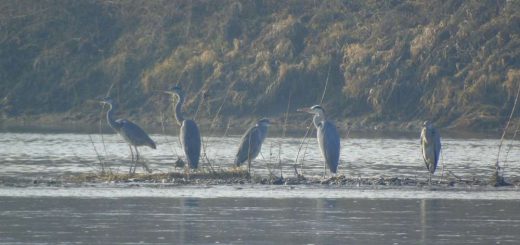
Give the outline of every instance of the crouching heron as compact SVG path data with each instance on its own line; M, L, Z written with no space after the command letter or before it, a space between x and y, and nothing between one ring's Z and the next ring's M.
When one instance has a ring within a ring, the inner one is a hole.
M255 159L259 154L261 150L262 144L267 135L268 130L268 126L271 124L270 120L266 118L261 118L263 119L258 120L256 124L252 127L248 129L242 137L234 163L238 167L247 160L248 162L248 171L250 174L251 161Z

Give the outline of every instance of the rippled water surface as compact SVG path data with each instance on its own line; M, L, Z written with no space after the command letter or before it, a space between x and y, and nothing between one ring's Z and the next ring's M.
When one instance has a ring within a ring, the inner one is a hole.
M251 185L181 186L157 185L142 183L138 185L107 183L77 186L49 186L12 187L4 183L0 188L0 244L268 244L272 243L285 244L520 244L520 192L517 187L472 189L440 189L425 187L382 188L378 187L290 186ZM100 160L108 163L114 172L127 172L130 165L129 147L116 135L101 135L67 134L0 133L0 160L2 167L0 179L18 178L22 179L57 178L65 173L80 173L96 171ZM417 138L342 138L340 173L350 177L382 176L427 178ZM446 137L443 141L443 162L446 170L464 178L489 178L496 158L498 139L454 139ZM284 176L293 176L293 165L298 155L300 139L267 138L262 151L262 156L253 162L253 174L266 175L268 166L276 173L280 173L280 161ZM181 171L172 167L181 152L175 136L151 135L158 144L158 149L141 148L141 154L155 172ZM239 138L235 137L205 138L207 145L206 153L214 168L227 168L232 166ZM298 166L303 159L304 175L321 176L323 164L315 139L300 150ZM514 177L519 176L520 142L516 141L510 146L506 144L502 156L507 176ZM437 177L442 170L439 166Z
M0 244L18 243L23 244L218 244L426 244L519 244L520 215L518 200L491 201L487 200L401 199L322 199L216 198L205 199L193 198L91 198L49 197L32 198L0 197Z
M131 161L129 148L117 134L103 135L65 134L0 133L0 159L2 159L3 169L0 176L53 176L68 172L83 172L92 171L99 166L98 154L102 161L107 162L114 171L124 172L128 170ZM419 140L415 138L395 138L391 139L379 138L351 138L342 140L339 173L348 176L385 176L425 178L427 176L420 151ZM313 136L300 150L301 139L293 138L267 138L262 149L262 154L252 163L254 174L268 174L268 167L276 173L280 172L279 161L285 176L294 174L293 166L298 155L298 167L303 159L303 173L308 176L323 174L323 159ZM487 178L492 173L499 142L495 139L458 139L444 138L442 156L437 175L442 171L442 165L456 175L469 178ZM158 146L156 150L144 147L140 148L141 155L153 170L165 172L174 170L173 163L179 156L183 156L176 136L152 135ZM237 150L239 137L206 137L204 140L207 146L205 151L209 160L215 168L226 168L231 167ZM502 155L507 173L511 176L518 176L520 172L520 140L505 146Z

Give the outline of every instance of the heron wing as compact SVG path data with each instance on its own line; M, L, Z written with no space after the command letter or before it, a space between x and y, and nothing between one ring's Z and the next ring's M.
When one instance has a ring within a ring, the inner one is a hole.
M201 141L199 129L196 123L192 120L185 120L182 125L180 131L181 129L180 137L182 146L188 162L190 168L194 169L198 167L200 157L201 147Z
M261 133L258 127L254 126L246 131L241 140L237 154L236 153L235 165L239 166L249 158L253 159L257 157L260 152L263 138Z
M421 131L420 141L422 154L424 162L427 163L427 159L426 150L428 141L427 138L427 131L426 127L423 127ZM427 167L428 169L428 164Z
M145 131L136 124L128 120L124 119L119 119L115 121L121 126L118 132L125 140L132 145L137 146L144 146L142 145L148 146L154 149L156 148L156 144L148 135Z
M434 143L435 149L434 147L435 161L435 168L438 164L441 148L441 138L439 130L435 129L433 129L434 137Z
M337 173L337 167L339 162L340 150L340 137L335 125L329 121L325 121L321 128L321 132L319 135L319 141L321 150L327 164L329 168L332 173Z
M435 129L431 130L425 127L421 133L421 143L423 158L425 162L426 166L430 173L434 173L437 165L438 159L438 153L440 153L440 146L437 150L436 144L438 134ZM439 146L440 144L440 136L439 138Z

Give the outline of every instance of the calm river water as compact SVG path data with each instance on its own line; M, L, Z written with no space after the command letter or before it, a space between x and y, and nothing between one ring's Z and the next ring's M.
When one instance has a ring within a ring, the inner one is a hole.
M61 175L66 172L85 172L95 170L99 165L98 155L104 161L116 172L127 172L131 161L129 148L117 134L103 135L71 134L0 133L0 157L3 166L0 176L19 176L35 178ZM351 138L342 140L339 173L348 176L384 176L428 178L422 158L418 138ZM315 137L311 137L299 152L301 139L295 138L267 138L263 145L261 155L252 164L254 173L264 175L268 173L268 167L276 173L280 173L278 162L282 162L282 170L285 176L294 174L293 166L298 155L298 167L303 160L303 172L306 176L323 175L323 162ZM436 175L440 175L443 163L445 168L458 176L469 178L488 178L494 169L499 140L495 139L458 139L444 138L442 158ZM157 144L156 150L144 147L140 148L141 155L155 172L166 172L175 170L173 166L178 157L183 155L176 136L152 135ZM227 168L232 166L238 146L239 137L205 137L206 155L215 168ZM505 169L509 176L518 176L520 172L520 141L516 141L511 145L508 141L503 149L502 158ZM208 166L202 162L201 166Z
M114 171L127 172L130 162L129 149L117 135L104 135L104 147L100 135L67 134L0 133L0 161L2 165L0 189L0 244L268 244L272 243L291 244L520 244L520 191L517 187L466 189L437 189L408 187L394 188L370 187L273 186L252 185L194 186L99 184L70 187L51 186L13 187L6 181L11 178L32 180L55 178L67 172L73 173L95 171L99 162L96 150L102 160L108 162ZM350 177L373 176L427 178L420 152L418 138L351 138L342 140L340 173ZM495 161L498 139L459 139L443 138L443 161L445 169L465 178L489 178ZM267 174L267 165L279 173L279 159L284 176L292 176L300 139L267 138L260 157L253 164L255 174L262 175ZM174 171L173 163L181 152L175 136L151 135L158 143L158 150L142 149L141 154L155 171ZM206 138L208 158L217 169L231 167L239 138L235 137ZM316 142L313 137L300 153L298 162L304 156L304 175L322 175L323 166ZM506 176L517 177L520 173L520 142L515 141L508 154L504 153Z

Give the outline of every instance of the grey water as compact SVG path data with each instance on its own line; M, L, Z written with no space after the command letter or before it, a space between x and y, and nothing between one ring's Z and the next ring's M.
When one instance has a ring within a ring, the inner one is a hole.
M104 161L116 172L126 172L130 164L129 147L116 135L13 133L0 133L0 244L277 244L520 244L520 191L517 187L449 189L398 187L394 188L373 187L367 188L328 186L277 186L245 184L241 185L205 185L183 186L105 183L80 186L39 186L17 187L4 183L8 178L35 179L58 178L64 174L98 171L99 161ZM340 173L350 177L386 176L393 177L427 178L420 152L418 138L342 138ZM298 155L298 167L303 160L303 174L320 177L324 167L314 138L300 149L300 139L271 137L266 140L261 157L253 162L254 175L267 175L269 171L286 176L293 176L293 166ZM488 178L496 158L498 139L464 139L444 137L442 163L445 170L464 178ZM174 168L173 163L182 154L176 136L152 135L159 145L157 150L142 148L140 153L155 172L181 171ZM214 168L231 168L239 137L207 137L205 151ZM520 141L506 142L501 157L508 177L519 176Z
M113 172L127 173L131 160L129 147L118 135L57 134L19 133L0 133L0 159L2 166L1 176L43 178L59 176L65 173L79 173L99 170L100 161L106 162ZM427 176L421 154L418 138L350 138L341 140L341 149L339 173L352 177L388 176L395 177L425 178ZM300 147L301 139L269 137L264 143L261 154L252 164L253 174L266 175L270 172L287 176L294 176L294 166L297 160L298 169L303 166L303 174L307 176L320 176L323 172L323 161L315 137L311 137ZM499 139L461 139L445 137L443 141L442 156L437 173L441 174L443 165L445 170L463 178L488 178L494 170ZM174 168L174 162L180 157L184 157L176 135L150 135L157 143L157 150L144 147L140 148L140 155L155 172L181 171ZM212 168L221 169L232 168L240 137L205 137L203 141L205 146L201 166L207 168L210 161ZM506 141L501 156L501 161L508 175L514 177L520 175L520 141Z
M520 216L518 200L500 200L396 199L305 199L296 198L282 199L260 198L138 198L132 197L116 198L30 197L0 197L0 244L520 244Z

